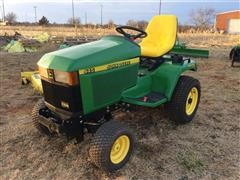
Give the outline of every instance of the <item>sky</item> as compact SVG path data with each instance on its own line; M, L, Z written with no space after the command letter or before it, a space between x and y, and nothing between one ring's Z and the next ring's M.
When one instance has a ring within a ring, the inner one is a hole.
M103 23L107 23L111 19L117 24L125 24L129 19L140 20L144 20L149 21L153 15L158 14L159 10L159 0L74 0L75 17L80 17L82 23L85 23L85 17L87 14L87 22L97 24L95 23L100 23L100 16L101 6L102 4L103 18ZM51 23L55 22L60 23L66 23L69 18L72 17L72 0L4 0L5 4L5 14L12 12L16 13L17 17L17 21L23 22L24 21L34 22L35 19L34 8L32 7L37 6L37 19L39 19L43 16L47 17ZM201 8L213 8L217 12L222 12L234 10L240 10L240 5L239 0L162 0L161 7L161 14L174 14L178 17L178 21L182 24L190 24L189 19L189 15L191 11ZM0 0L0 13L2 17L2 0Z

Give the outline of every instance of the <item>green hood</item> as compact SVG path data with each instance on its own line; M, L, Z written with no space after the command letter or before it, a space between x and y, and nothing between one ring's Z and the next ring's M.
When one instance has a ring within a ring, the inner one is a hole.
M45 54L39 61L38 65L46 68L60 70L68 72L75 71L82 69L93 67L116 62L117 61L125 60L136 57L140 56L140 48L136 43L132 42L121 36L106 36L101 39L97 41L80 45L78 45L64 49Z

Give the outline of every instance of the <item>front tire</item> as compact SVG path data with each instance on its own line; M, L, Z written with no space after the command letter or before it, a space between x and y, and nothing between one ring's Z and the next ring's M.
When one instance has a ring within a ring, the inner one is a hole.
M115 121L110 121L105 123L104 123L97 131L91 144L90 147L89 153L91 161L98 167L103 170L111 172L121 168L128 162L133 151L134 147L135 139L133 134L131 130L125 125Z
M51 134L47 127L46 127L39 123L38 118L39 120L39 113L40 109L42 109L46 108L46 106L43 99L40 99L35 105L32 110L32 121L35 128L36 126L36 128L40 133L50 136Z
M201 88L200 83L198 80L188 76L181 76L176 86L171 100L166 106L168 112L171 119L172 119L179 123L186 123L192 121L197 111L200 100L201 94Z

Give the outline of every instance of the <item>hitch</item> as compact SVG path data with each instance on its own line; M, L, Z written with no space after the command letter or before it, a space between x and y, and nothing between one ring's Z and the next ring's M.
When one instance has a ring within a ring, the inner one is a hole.
M60 125L59 125L53 121L55 121L55 119L51 117L49 118L47 118L41 115L39 115L39 119L38 122L45 127L47 127L50 132L53 133L58 133L56 134L60 135L62 130L61 129Z

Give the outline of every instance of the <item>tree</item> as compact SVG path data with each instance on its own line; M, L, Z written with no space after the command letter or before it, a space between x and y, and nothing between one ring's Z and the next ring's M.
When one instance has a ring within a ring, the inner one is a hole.
M138 25L137 21L131 19L127 21L126 25L128 26L137 27Z
M44 16L39 20L39 25L45 25L49 24L49 23L48 19Z
M77 24L77 25L81 24L81 21L79 17L75 17L73 20L73 18L69 18L67 22L69 24Z
M12 24L16 22L17 18L16 14L12 12L8 13L5 17L5 21L8 21L9 24Z
M142 21L138 21L137 24L138 28L144 30L145 30L148 24L148 22L144 20L140 20Z
M139 28L143 30L147 27L148 23L148 22L144 20L136 21L131 19L127 21L126 25L134 27Z
M110 28L110 29L115 27L114 21L110 19L108 22L108 28Z
M207 29L209 29L213 24L213 22L215 14L215 10L211 8L201 9L201 8L196 11L194 11L192 10L190 14L190 20L192 23L194 25L202 30Z

